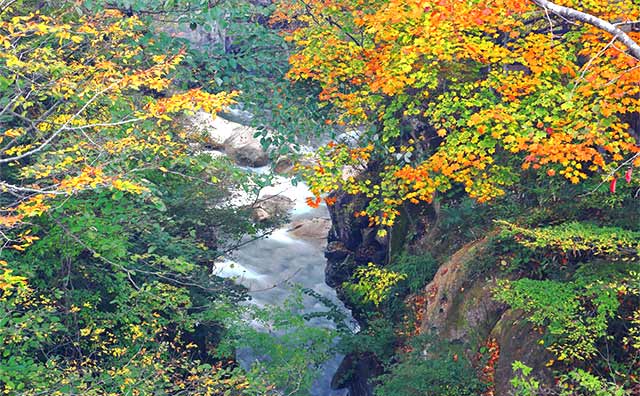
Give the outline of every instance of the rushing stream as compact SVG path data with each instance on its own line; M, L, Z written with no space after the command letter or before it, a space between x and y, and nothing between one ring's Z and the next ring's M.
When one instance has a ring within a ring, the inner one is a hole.
M305 288L311 289L323 296L328 298L343 309L349 319L351 314L337 298L335 291L325 283L325 270L326 260L323 253L327 235L303 238L296 237L292 223L298 224L302 221L311 221L319 227L327 227L329 214L325 205L315 209L307 206L305 198L312 195L302 183L294 187L287 179L279 178L280 183L261 192L261 196L274 195L278 194L291 199L296 204L290 213L290 223L278 229L268 237L245 245L233 254L232 258L217 265L217 276L234 277L236 281L249 288L253 303L261 305L279 304L293 293L284 283L288 282L298 284ZM347 390L332 391L330 387L331 380L342 359L342 355L337 355L323 366L321 377L315 383L311 392L311 396L344 396ZM310 312L328 310L319 302L309 298L305 300L305 309ZM239 353L238 358L243 366L251 366L251 354ZM314 323L319 326L326 326L331 324L321 320Z

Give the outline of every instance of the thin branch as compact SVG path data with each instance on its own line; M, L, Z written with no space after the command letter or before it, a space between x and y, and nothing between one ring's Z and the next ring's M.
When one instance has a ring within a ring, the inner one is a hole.
M37 153L41 151L46 147L59 135L64 131L67 130L67 126L81 114L101 95L116 85L114 84L109 86L98 92L93 96L84 104L82 108L71 117L55 132L40 145L37 147L22 154L16 156L5 158L0 159L0 164L15 161L29 156Z
M559 16L577 20L593 26L612 34L615 38L623 43L628 49L630 54L634 56L636 59L640 60L640 46L620 28L609 22L590 14L585 13L571 8L558 5L548 0L531 0L536 4L546 10L548 10Z

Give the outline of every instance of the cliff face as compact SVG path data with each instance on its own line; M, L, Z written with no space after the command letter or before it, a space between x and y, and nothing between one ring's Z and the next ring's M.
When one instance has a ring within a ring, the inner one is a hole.
M533 369L540 379L552 386L553 378L550 371L544 364L552 358L539 342L542 337L524 318L523 313L509 309L505 304L494 301L491 291L496 285L496 276L477 278L471 275L469 268L473 261L481 259L488 246L487 237L479 240L466 244L441 265L435 277L424 289L426 304L421 325L421 332L432 332L440 339L464 346L468 359L478 366L477 352L480 346L492 343L497 345L497 360L489 369L494 380L494 392L496 396L512 394L510 382L514 375L511 367L514 361L520 361Z
M545 364L551 357L539 343L541 335L523 319L523 315L492 299L491 292L497 281L496 276L479 277L468 270L474 261L482 259L489 247L487 237L466 244L448 258L441 257L442 263L432 281L423 288L421 299L425 304L422 308L422 318L419 328L420 333L432 333L439 339L463 347L466 356L480 371L482 363L478 351L490 342L497 344L497 358L490 368L494 384L494 396L510 395L510 381L514 374L511 368L512 363L518 360L533 368L538 377L551 384L553 379ZM376 238L376 230L371 228L365 219L353 217L353 213L363 209L365 201L349 195L338 195L336 205L330 208L332 224L326 254L327 259L326 282L336 289L341 299L347 303L341 285L350 279L355 269L370 262L383 265L387 262L389 241ZM373 394L371 379L382 372L382 365L371 355L347 355L332 384L337 387L348 387L352 396L368 396ZM358 312L359 307L354 307L354 317L366 327L364 312ZM426 253L415 247L431 245L418 239L412 245L415 254ZM429 229L420 231L411 230L414 234L421 231L425 239L433 236Z
M368 220L362 217L356 218L353 214L364 209L367 202L358 197L346 194L338 194L336 203L329 208L332 225L328 235L328 242L325 254L327 261L325 272L326 283L335 289L339 297L354 311L353 316L359 321L364 319L358 307L349 306L349 302L344 296L342 284L350 279L356 269L360 266L365 266L370 262L377 264L384 264L388 254L386 241L376 237L376 229L369 226Z

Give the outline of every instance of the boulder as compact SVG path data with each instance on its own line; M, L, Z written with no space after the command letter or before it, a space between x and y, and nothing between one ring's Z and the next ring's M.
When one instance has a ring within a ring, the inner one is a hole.
M198 111L187 120L189 127L192 131L203 135L204 145L209 150L222 150L236 163L242 166L257 167L266 166L269 162L269 157L263 148L259 140L253 136L257 131L256 129L218 117L214 117L209 113L202 111Z
M523 312L509 309L504 313L491 332L491 338L495 339L500 347L500 354L495 366L495 395L511 395L515 393L509 380L515 376L511 366L514 361L519 361L532 368L536 378L541 383L542 389L552 390L554 386L554 377L550 368L546 366L547 362L553 358L552 354L540 342L542 334L534 329L533 325L526 320L526 316Z
M224 142L235 133L238 133L234 130L239 126L242 127L241 125L230 122L220 117L214 117L211 114L201 110L190 116L187 120L190 130L196 133L202 134L204 137L204 143L209 150L221 150L224 146Z
M480 256L487 243L487 238L465 245L440 267L434 278L425 288L425 296L427 303L422 323L422 332L436 332L449 341L462 343L470 346L481 342L487 338L493 327L507 307L493 300L491 296L491 289L494 285L495 279L482 279L476 280L470 279L468 268L469 264Z
M507 396L512 394L510 381L513 376L512 363L518 360L533 368L537 379L546 387L551 387L553 383L552 372L544 365L551 357L549 353L539 342L542 336L526 321L524 313L511 310L505 304L495 301L492 297L492 289L496 287L496 277L474 277L469 270L469 264L481 258L489 240L485 238L464 246L439 268L434 278L426 287L424 293L426 304L423 311L421 333L434 333L438 338L463 346L469 359L473 361L480 346L491 340L495 340L500 348L494 376L496 396Z
M335 390L340 389L348 388L349 391L348 396L372 396L374 393L374 388L371 379L376 377L384 372L384 367L378 361L373 354L367 353L361 354L350 354L345 357L336 372L331 383L331 389Z
M259 140L254 137L255 129L243 126L239 126L233 130L233 134L224 141L224 151L233 161L242 166L255 167L260 167L268 165L269 161L269 157L263 148Z
M266 196L262 198L254 205L252 215L254 221L259 222L265 222L286 216L290 210L294 207L294 203L290 198L280 195L273 195L269 196Z
M326 243L327 236L331 227L331 222L329 218L312 218L310 219L299 220L292 223L287 231L292 237L322 244Z
M294 163L289 157L283 156L278 158L275 164L274 168L274 172L281 175L290 175L293 173L294 167Z

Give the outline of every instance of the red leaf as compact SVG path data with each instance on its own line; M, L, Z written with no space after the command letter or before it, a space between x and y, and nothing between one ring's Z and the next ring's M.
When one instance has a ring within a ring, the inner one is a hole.
M321 198L319 197L307 197L306 200L307 205L313 208L318 208L321 201Z
M625 176L625 180L628 184L629 183L631 182L632 170L633 168L631 167L626 171Z
M616 189L617 178L615 177L611 179L610 186L609 188L611 193L615 193Z

